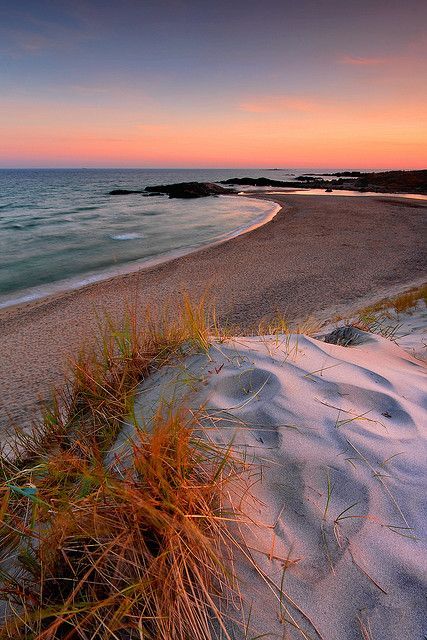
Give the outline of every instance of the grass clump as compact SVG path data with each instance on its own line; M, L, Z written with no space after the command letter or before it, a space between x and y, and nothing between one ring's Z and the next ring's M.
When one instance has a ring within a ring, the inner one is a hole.
M126 311L123 321L119 325L109 318L99 327L99 341L82 349L76 358L71 361L69 381L61 391L53 393L50 403L44 404L42 421L36 421L30 431L15 430L15 458L20 459L21 464L56 447L67 447L78 438L82 443L88 436L91 448L96 444L104 453L112 445L122 427L124 418L132 413L134 397L137 385L157 369L193 351L207 351L210 313L203 298L196 304L191 303L188 297L184 296L182 304L172 309L151 309L141 312L134 308Z
M391 340L396 340L398 333L402 326L398 321L393 320L389 314L378 314L371 312L367 313L361 313L357 319L353 324L355 328L363 331L380 335L385 338Z
M427 306L427 283L419 287L411 289L403 293L393 297L381 300L376 303L363 308L360 313L364 315L370 315L380 312L384 312L392 310L397 313L401 313L412 310L417 304L421 300L423 300Z
M1 461L0 508L0 587L1 639L62 640L124 638L155 640L206 640L220 633L228 637L221 610L224 596L233 586L232 572L227 570L231 538L225 523L236 516L224 507L227 485L242 468L227 452L209 443L200 433L196 415L178 408L158 412L149 431L135 426L131 441L131 465L116 454L107 464L108 455L125 419L131 412L137 383L154 369L191 349L207 348L207 326L202 304L192 308L187 299L172 321L165 316L145 316L142 329L133 315L120 330L109 322L99 346L80 355L74 364L74 374L66 391L59 395L30 434L19 433L14 458L3 456Z
M415 309L421 300L427 305L427 283L419 287L411 289L397 296L389 298L383 299L373 304L360 309L356 317L351 320L351 324L346 323L343 327L338 327L335 331L330 334L333 338L339 339L341 344L345 346L351 345L351 340L346 343L341 339L346 337L345 333L350 331L355 328L367 332L374 333L391 340L396 340L402 325L400 321L399 314L408 313ZM335 323L343 320L342 316L336 316L334 319Z

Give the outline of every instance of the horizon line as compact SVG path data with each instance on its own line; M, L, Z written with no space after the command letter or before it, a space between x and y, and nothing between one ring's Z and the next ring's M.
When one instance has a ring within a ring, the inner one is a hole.
M427 170L427 165L425 168L413 167L398 168L394 167L364 167L334 166L298 166L278 167L264 166L266 167L252 166L235 166L231 167L213 166L203 167L205 166L172 166L168 167L164 166L157 167L153 166L149 167L137 166L95 166L87 167L82 165L80 166L18 166L0 167L0 170L10 171L13 170L85 170L89 171L94 170L182 170L256 170L283 171L295 169L299 170L306 169L328 170L357 171L418 171Z

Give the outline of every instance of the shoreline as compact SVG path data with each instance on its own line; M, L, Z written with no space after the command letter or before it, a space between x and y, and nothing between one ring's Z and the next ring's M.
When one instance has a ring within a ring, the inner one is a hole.
M0 366L2 392L0 428L8 423L8 416L20 424L25 423L37 407L39 399L47 396L51 388L62 382L70 356L75 355L84 342L92 341L98 330L98 320L106 313L119 322L127 305L151 306L175 303L185 290L196 299L207 291L216 305L219 321L250 333L256 328L260 320L281 311L293 322L301 321L309 316L326 319L346 308L357 307L424 282L427 262L423 243L425 204L417 201L369 197L276 195L272 198L258 193L256 197L280 204L281 209L270 221L235 237L154 266L123 274L71 291L0 310L2 360Z
M200 250L211 248L252 231L269 222L282 211L284 205L278 203L273 196L277 195L282 197L290 195L301 196L332 197L374 197L397 198L406 200L427 201L427 195L413 194L346 191L335 190L332 194L326 193L321 189L310 189L300 190L296 189L269 191L270 187L261 188L257 191L243 191L226 197L241 197L272 202L278 208L257 217L249 225L243 225L215 240L197 245L176 249L147 258L143 258L124 263L113 269L100 272L88 273L28 289L22 290L23 296L2 301L0 297L0 323L5 312L39 303L48 302L53 299L116 278L135 273L161 265L182 257L196 253ZM416 286L420 283L416 281L412 286ZM400 293L399 289L393 293Z
M140 258L103 271L84 274L23 290L21 297L17 291L17 296L4 301L0 300L0 321L2 312L30 304L40 302L78 290L114 278L144 270L196 252L201 249L212 247L249 232L268 222L278 214L282 207L272 199L267 199L277 206L274 209L256 217L251 223L238 227L215 240L197 245L190 245L186 247L175 249L147 258ZM249 193L246 197L254 200L265 201L267 198L258 198ZM235 196L231 195L225 197L237 197L237 193Z

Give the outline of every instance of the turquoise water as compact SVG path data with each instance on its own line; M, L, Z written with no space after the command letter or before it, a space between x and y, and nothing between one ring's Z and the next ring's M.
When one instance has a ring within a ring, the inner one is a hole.
M49 294L54 289L67 289L129 269L136 268L141 262L168 255L172 252L185 252L197 247L229 236L271 214L277 206L272 203L241 197L223 196L192 200L171 200L165 197L144 197L138 194L125 196L109 196L108 192L114 188L141 189L148 185L194 180L201 181L215 181L234 176L257 176L270 175L264 170L0 170L0 307ZM274 171L271 175L278 179L285 179L296 174L291 171Z

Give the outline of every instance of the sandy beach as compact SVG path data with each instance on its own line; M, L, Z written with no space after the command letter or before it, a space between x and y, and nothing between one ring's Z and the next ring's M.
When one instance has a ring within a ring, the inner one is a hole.
M422 282L426 274L425 233L425 202L398 198L275 195L273 200L283 207L272 221L259 228L229 241L136 273L119 276L78 290L0 311L1 355L0 367L2 428L6 426L11 418L21 424L25 423L43 397L62 380L68 356L75 353L85 340L90 340L97 328L97 318L106 312L119 319L126 304L152 305L176 300L184 289L194 298L208 290L210 298L215 302L220 320L239 327L240 331L249 332L257 326L260 320L279 312L285 313L290 321L299 321L311 316L327 320L335 313L350 309Z

